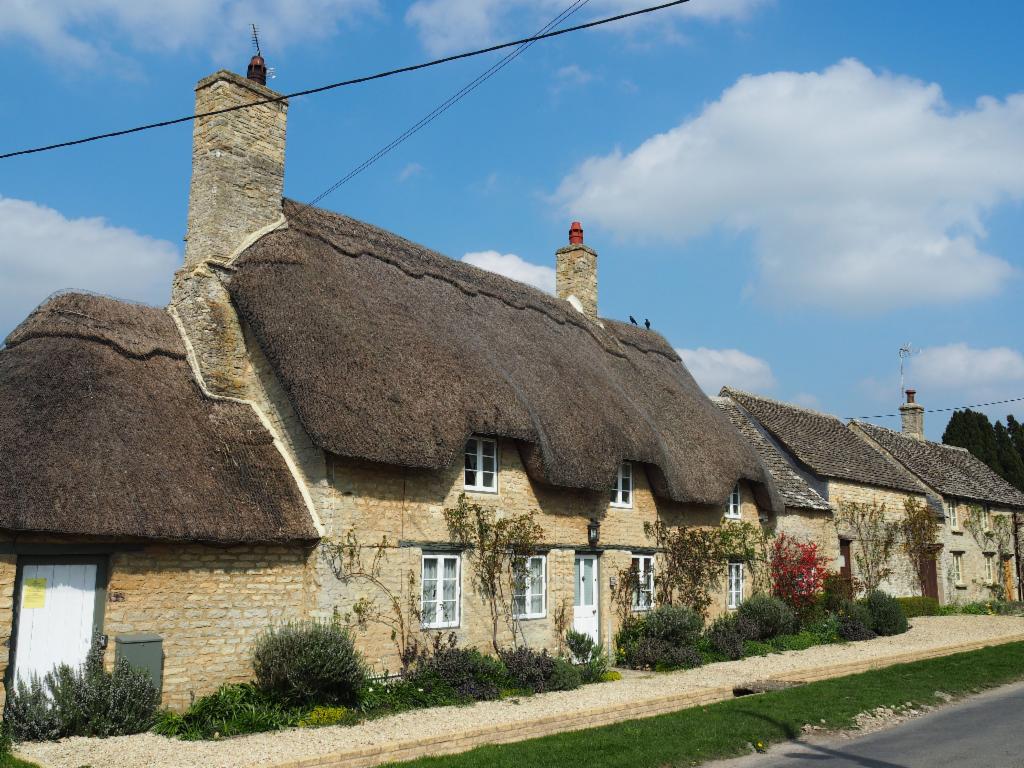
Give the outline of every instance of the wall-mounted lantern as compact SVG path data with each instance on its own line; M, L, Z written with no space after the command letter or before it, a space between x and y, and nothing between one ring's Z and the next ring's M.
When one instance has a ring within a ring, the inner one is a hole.
M591 519L587 527L588 542L591 547L596 547L599 541L600 529L600 523L595 519Z

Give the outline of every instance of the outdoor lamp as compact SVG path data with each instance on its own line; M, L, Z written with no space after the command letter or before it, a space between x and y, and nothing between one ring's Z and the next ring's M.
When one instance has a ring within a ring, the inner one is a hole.
M599 540L600 524L596 519L591 519L587 527L588 544L593 547L597 545Z

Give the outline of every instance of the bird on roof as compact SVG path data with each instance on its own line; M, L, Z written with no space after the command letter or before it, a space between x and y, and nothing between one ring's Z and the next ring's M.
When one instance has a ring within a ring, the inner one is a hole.
M631 315L629 315L629 319L632 324L636 326L638 324L635 318Z
M645 325L646 329L650 330L651 326L651 323L649 319L645 319Z

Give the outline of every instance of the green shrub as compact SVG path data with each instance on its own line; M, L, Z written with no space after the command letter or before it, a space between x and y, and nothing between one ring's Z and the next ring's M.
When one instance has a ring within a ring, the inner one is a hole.
M260 732L279 730L297 725L303 713L300 709L287 707L275 701L263 691L251 683L223 685L212 694L196 700L185 713L163 712L153 729L157 734L189 740L208 739Z
M935 598L919 596L913 597L902 597L896 598L903 610L904 615L908 618L912 618L920 616L930 616L939 615L940 609L940 604Z
M622 679L622 674L615 670L609 670L601 675L600 682L610 682L617 681Z
M297 725L304 728L313 728L344 724L353 724L359 721L354 711L344 707L330 707L318 706L306 713L298 720Z
M784 601L777 597L762 595L754 595L742 603L737 611L737 615L748 623L752 633L747 639L754 640L767 640L778 636L795 632L798 624L796 614Z
M586 684L600 681L608 668L608 661L603 649L590 635L569 629L565 637L566 646L573 662L577 667L580 673L582 681Z
M582 681L579 672L567 661L549 655L546 649L539 652L527 647L523 646L515 649L503 649L500 653L500 657L508 672L510 680L515 687L539 693L554 690L569 690L579 687Z
M900 604L895 597L879 590L874 590L867 597L864 602L870 613L871 619L870 627L877 635L888 636L905 633L908 628L907 619Z
M368 715L407 711L413 709L460 704L466 701L449 688L444 686L423 687L417 682L400 679L392 681L381 681L370 683L361 690L359 695L360 711Z
M854 601L857 593L857 585L853 579L845 577L837 572L828 573L823 582L823 589L820 602L823 608L830 613L841 613L843 608L846 604Z
M743 641L742 657L761 656L765 656L777 651L771 643L752 640Z
M655 638L644 637L635 645L629 666L638 669L650 669L658 671L670 671L678 669L686 669L698 667L703 663L702 657L695 647L672 645L666 642Z
M403 662L403 677L420 688L431 690L449 689L458 699L469 701L498 699L501 690L509 684L508 672L500 660L483 654L474 648L458 648L456 634L445 635L437 634L430 645L414 645L405 655Z
M112 672L107 672L103 665L103 649L95 636L84 664L77 669L61 664L42 679L34 678L27 684L19 680L8 693L4 716L12 737L18 741L48 740L74 736L90 736L105 737L143 732L152 725L160 696L147 672L132 666L122 659L116 663Z
M822 641L816 633L805 630L795 634L779 635L770 642L771 647L778 651L795 651L802 650L822 644Z
M872 621L872 615L866 605L862 603L849 601L841 605L838 624L838 633L841 639L849 641L858 641L872 639L878 635L871 629Z
M744 643L748 639L742 623L737 615L725 615L717 618L708 628L705 632L705 637L712 650L731 660L741 659L744 655Z
M813 635L817 640L819 644L827 644L837 642L841 640L839 633L839 616L835 613L829 613L822 611L820 616L813 621L805 624L802 634L807 633Z
M642 632L644 636L677 646L693 646L699 638L703 625L703 617L691 609L684 606L664 605L656 608L648 613L643 621Z
M360 654L356 651L351 633L337 621L314 621L292 622L266 631L254 642L253 663L257 686L275 700L289 706L334 705L349 705L357 703L357 696L366 679L365 665Z

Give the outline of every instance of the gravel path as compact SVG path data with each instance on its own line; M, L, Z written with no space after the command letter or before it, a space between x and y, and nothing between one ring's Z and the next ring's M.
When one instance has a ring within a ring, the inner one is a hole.
M105 739L74 738L56 742L18 745L17 754L48 768L138 768L241 768L264 766L398 740L423 738L443 732L451 738L456 732L494 724L511 724L620 702L627 705L680 692L723 686L821 667L888 657L973 642L994 642L1024 632L1024 617L949 616L916 618L907 634L853 644L820 646L805 650L710 665L698 669L665 674L628 674L620 681L584 687L576 691L551 693L515 700L479 703L469 707L450 707L414 711L353 726L339 726L252 735L213 742L184 742L149 734Z

